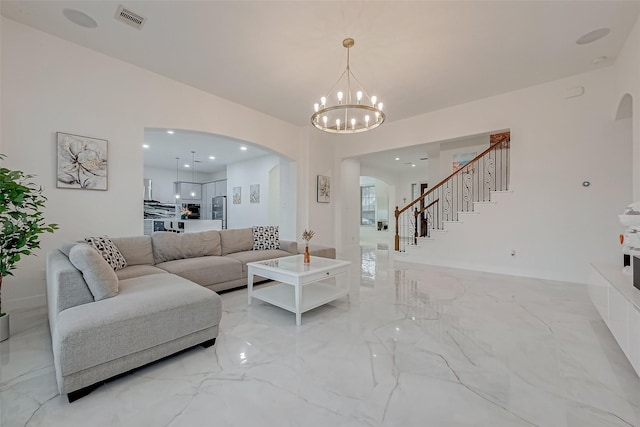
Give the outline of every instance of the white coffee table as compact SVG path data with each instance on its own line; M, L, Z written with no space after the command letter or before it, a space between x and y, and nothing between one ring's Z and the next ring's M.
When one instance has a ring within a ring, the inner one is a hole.
M301 314L305 312L349 294L349 274L348 269L352 262L311 256L310 264L304 264L302 255L285 257L257 262L248 263L248 302L250 306L253 297L296 314L296 325L301 325ZM275 285L263 287L257 290L253 289L253 275L257 275L280 282ZM335 278L335 283L328 283L328 279Z

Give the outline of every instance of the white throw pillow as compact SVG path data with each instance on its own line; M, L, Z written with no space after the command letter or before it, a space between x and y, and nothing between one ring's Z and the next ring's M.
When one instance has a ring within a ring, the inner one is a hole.
M119 283L116 273L96 249L86 244L77 244L70 249L69 255L69 259L76 268L81 271L83 277L96 301L112 297L117 295L119 291L118 287Z
M90 245L96 249L112 268L115 271L121 270L127 267L127 263L126 260L117 247L107 236L102 237L88 237L84 240Z
M278 226L253 226L253 239L254 241L253 250L259 250L280 249L279 232Z

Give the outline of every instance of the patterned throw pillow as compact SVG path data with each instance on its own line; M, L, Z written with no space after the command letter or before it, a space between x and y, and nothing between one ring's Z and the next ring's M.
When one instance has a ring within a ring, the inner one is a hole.
M279 234L278 226L253 226L253 237L254 241L253 250L259 250L280 249Z
M89 237L85 238L85 241L96 249L112 268L116 271L123 269L127 267L127 261L112 241L108 237L104 236L102 237Z

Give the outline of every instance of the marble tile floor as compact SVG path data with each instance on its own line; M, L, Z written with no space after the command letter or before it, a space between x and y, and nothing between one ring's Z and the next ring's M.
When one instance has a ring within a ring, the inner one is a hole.
M295 327L295 315L258 301L248 308L245 289L222 294L224 312L217 344L209 349L198 347L110 382L72 404L57 394L45 309L12 314L15 329L11 338L0 344L0 426L334 426L568 426L575 427L640 426L640 381L590 302L585 287L579 285L393 262L387 250L363 250L362 261L353 264L350 296L304 314L301 327Z

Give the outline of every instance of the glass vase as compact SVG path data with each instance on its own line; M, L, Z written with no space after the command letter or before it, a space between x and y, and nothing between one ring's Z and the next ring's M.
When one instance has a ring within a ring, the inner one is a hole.
M304 262L305 264L309 264L310 262L310 256L308 244L306 244L305 247L304 258Z

